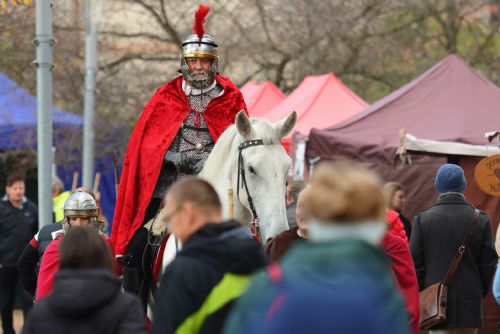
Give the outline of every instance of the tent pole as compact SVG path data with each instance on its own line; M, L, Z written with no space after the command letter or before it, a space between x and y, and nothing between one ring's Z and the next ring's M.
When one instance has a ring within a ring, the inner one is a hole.
M92 15L91 1L87 0L85 8L85 65L84 94L84 121L83 144L83 170L82 185L92 190L95 162L95 131L94 127L95 121L95 100L97 59L97 48L96 21L98 21L98 15L94 18Z
M54 43L52 32L52 0L36 0L36 37L34 41L36 48L36 59L33 63L37 70L37 151L38 173L38 194L39 228L52 222L52 213L53 209L52 196L52 161L53 163L52 138L53 131L52 124L52 106L53 84L52 72L53 68L52 59L52 47Z

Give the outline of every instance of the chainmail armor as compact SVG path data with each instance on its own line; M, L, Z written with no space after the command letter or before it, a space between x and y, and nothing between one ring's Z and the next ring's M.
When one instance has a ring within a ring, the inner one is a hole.
M191 166L193 166L203 159L206 159L213 148L214 144L207 127L203 114L210 100L218 96L224 90L218 83L214 88L199 95L195 95L191 94L187 97L192 109L186 118L168 150L172 150L176 152L183 152L186 156ZM162 198L172 183L192 174L181 173L177 174L175 170L171 165L164 162L153 194L153 198ZM205 147L204 152L196 152L196 143L202 143ZM196 110L199 114L200 128L196 127L195 122ZM171 177L175 174L174 178Z

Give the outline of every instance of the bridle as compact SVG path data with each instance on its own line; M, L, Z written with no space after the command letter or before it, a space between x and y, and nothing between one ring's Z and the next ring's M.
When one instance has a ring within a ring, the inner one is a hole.
M252 140L248 140L241 143L238 147L239 152L238 159L238 170L239 168L237 183L237 195L239 199L240 183L240 176L242 181L241 183L241 187L244 187L246 192L247 198L251 212L253 216L253 219L250 225L250 230L253 238L262 244L262 239L260 231L259 223L259 219L254 205L253 200L248 188L246 179L245 168L242 152L245 148L256 146L265 145L263 139L256 139Z

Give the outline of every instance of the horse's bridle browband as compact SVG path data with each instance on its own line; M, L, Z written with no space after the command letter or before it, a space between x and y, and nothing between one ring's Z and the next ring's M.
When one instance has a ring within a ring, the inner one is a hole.
M239 199L240 181L240 175L242 182L242 187L244 186L247 196L247 200L249 204L253 217L253 221L251 227L251 231L254 238L258 241L262 242L260 232L258 221L258 216L253 203L253 200L248 189L246 179L245 168L242 153L243 150L249 147L256 146L264 145L264 141L261 139L256 139L252 140L248 140L241 143L238 147L239 152L238 159L238 170L239 168L237 183L237 195Z

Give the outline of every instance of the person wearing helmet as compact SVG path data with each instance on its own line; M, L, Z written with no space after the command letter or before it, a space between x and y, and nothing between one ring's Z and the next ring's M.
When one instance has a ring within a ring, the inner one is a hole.
M59 269L59 251L58 246L67 231L72 228L81 227L86 227L90 228L107 240L107 238L100 230L100 226L101 222L97 219L98 215L98 208L95 200L93 196L87 192L83 191L74 191L66 201L64 205L64 218L62 222L62 233L58 234L52 242L47 246L41 262L36 291L36 301L48 295L52 290L54 277Z
M156 215L166 191L175 181L199 172L218 138L234 121L238 111L247 110L242 94L232 82L218 73L219 56L215 39L204 31L204 20L210 10L208 6L200 5L195 15L193 33L182 42L182 53L180 57L181 75L159 88L146 105L131 135L124 161L110 239L117 257L123 257L124 288L128 291L140 294L145 300L147 292L139 291L141 287L148 288L150 283L143 280L150 274L151 260L157 250L147 250L147 229L142 227ZM152 256L142 256L146 253L153 253ZM147 263L143 263L142 258L146 258Z
M34 236L26 246L20 256L17 263L19 274L23 288L29 293L33 300L37 285L37 278L42 258L44 253L48 246L58 235L63 233L63 228L62 223L64 219L64 205L70 194L69 194L61 205L61 219L42 227ZM74 190L76 192L81 191L89 193L92 197L96 199L96 204L98 201L91 189L84 187L80 187ZM101 230L103 230L103 224L101 224ZM101 214L98 219L101 220Z

